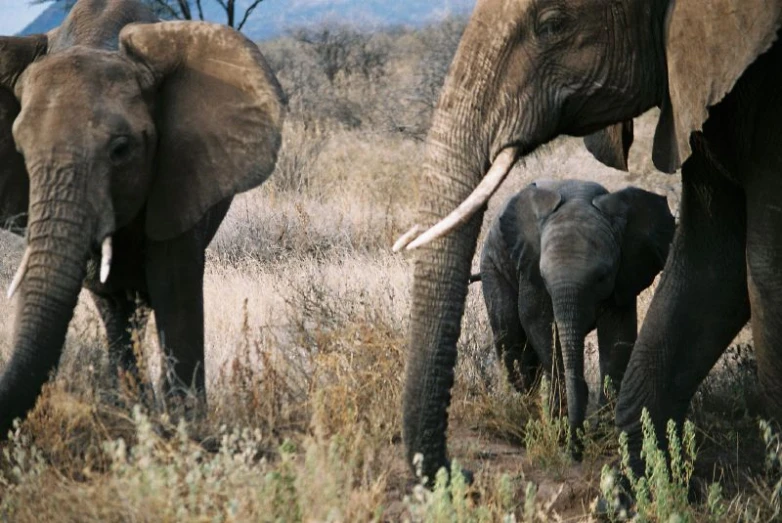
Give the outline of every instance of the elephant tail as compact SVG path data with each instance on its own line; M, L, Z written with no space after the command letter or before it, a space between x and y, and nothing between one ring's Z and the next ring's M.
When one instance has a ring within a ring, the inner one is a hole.
M481 281L481 273L474 273L476 274L471 274L469 278L469 282L470 284Z

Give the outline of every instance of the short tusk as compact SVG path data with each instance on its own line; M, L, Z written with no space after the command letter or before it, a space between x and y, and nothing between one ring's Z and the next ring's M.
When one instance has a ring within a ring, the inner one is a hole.
M8 289L7 294L7 298L10 300L14 295L22 281L25 275L29 261L30 257L31 251L29 247L27 247L23 255L21 262L15 275Z
M111 236L107 236L102 243L100 273L100 282L105 283L109 276L113 253Z
M398 239L394 244L392 248L392 252L398 252L408 245L418 234L421 228L420 224L416 224L409 230Z
M511 147L505 149L497 156L487 174L475 189L456 209L443 219L406 246L407 250L418 248L446 235L468 221L475 212L483 206L500 186L514 165L517 159L518 148Z

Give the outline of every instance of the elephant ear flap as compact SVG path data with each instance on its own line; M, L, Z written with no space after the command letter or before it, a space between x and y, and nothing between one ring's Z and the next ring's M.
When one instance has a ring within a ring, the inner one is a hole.
M544 220L557 209L562 202L562 197L558 191L546 188L540 187L536 183L532 183L509 200L508 204L500 216L500 229L512 259L517 261L528 278L533 278L537 273L540 254L541 232L541 225Z
M609 167L619 170L628 171L628 157L629 151L634 139L633 120L631 119L607 127L595 133L585 136L583 140L588 151L600 162Z
M594 199L593 204L605 214L611 217L625 222L622 238L620 267L615 280L615 299L619 305L626 305L634 302L638 294L652 284L656 276L664 267L675 230L675 220L669 209L666 197L633 187L600 196Z
M782 0L675 0L669 7L666 20L666 55L668 79L667 96L661 107L661 113L654 139L653 162L660 171L674 173L691 154L690 134L701 129L708 116L708 108L720 102L733 87L748 66L760 55L770 48L775 39L782 20Z
M156 171L147 204L147 235L154 240L169 239L193 227L213 205L235 194L258 186L273 172L281 142L281 131L285 110L285 99L280 86L256 45L230 27L202 22L164 22L152 24L136 24L125 27L120 35L121 49L130 57L141 62L151 73L156 91L156 118L158 137Z
M29 194L29 181L22 155L17 152L12 133L12 125L20 110L19 104L14 94L18 78L35 59L47 52L47 35L34 35L25 37L0 37L0 228L13 229L25 226Z

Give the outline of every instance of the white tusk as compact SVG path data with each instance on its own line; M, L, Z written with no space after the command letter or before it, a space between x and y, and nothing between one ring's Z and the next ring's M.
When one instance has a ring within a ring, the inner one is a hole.
M18 269L8 289L7 294L7 298L10 300L13 296L17 290L23 279L25 275L29 261L31 251L29 247L27 247L24 253Z
M399 238L394 244L392 248L392 252L398 252L408 245L418 234L421 228L420 224L416 224L409 230L401 236Z
M503 150L495 159L487 174L471 194L453 211L447 216L407 245L406 249L411 250L427 244L451 232L468 221L473 214L485 204L502 183L516 162L518 150L515 146Z
M102 247L100 271L100 282L105 283L108 278L111 266L113 252L112 247L112 241L111 236L107 236L102 243Z

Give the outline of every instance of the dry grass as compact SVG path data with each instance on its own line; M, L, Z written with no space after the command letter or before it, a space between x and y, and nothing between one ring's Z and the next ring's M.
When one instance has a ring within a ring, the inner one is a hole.
M82 297L71 326L59 372L32 414L4 447L0 462L0 519L11 521L444 521L583 520L599 487L601 466L616 456L616 439L609 425L592 418L584 463L572 464L562 452L558 424L541 413L539 398L511 392L497 367L479 284L470 289L461 340L449 438L452 454L477 473L474 486L442 485L431 494L417 486L402 458L400 407L411 274L409 258L389 253L392 240L410 224L417 195L417 171L422 159L421 134L461 25L455 20L423 32L376 35L362 46L387 46L383 66L370 74L341 71L330 80L321 72L315 51L293 38L266 45L266 51L292 99L278 170L264 186L237 197L209 251L205 287L209 410L205 418L189 424L180 424L153 405L118 408L112 400L102 329L91 303ZM727 356L699 394L694 408L704 460L695 477L723 480L727 515L752 521L773 514L775 494L761 468L764 450L756 425L756 398L745 387L753 382L751 365ZM638 119L629 176L599 165L576 139L558 139L517 168L492 202L486 223L510 193L537 178L587 178L614 189L630 183L668 195L673 210L678 202L678 179L654 172L649 161L650 141L655 113ZM19 240L0 235L0 285L7 286L22 252ZM0 355L9 354L13 306L0 296ZM150 328L142 344L151 383L158 381L161 357ZM588 339L590 387L596 393L595 335ZM653 291L647 290L638 302L642 319ZM126 405L137 399L125 394Z

